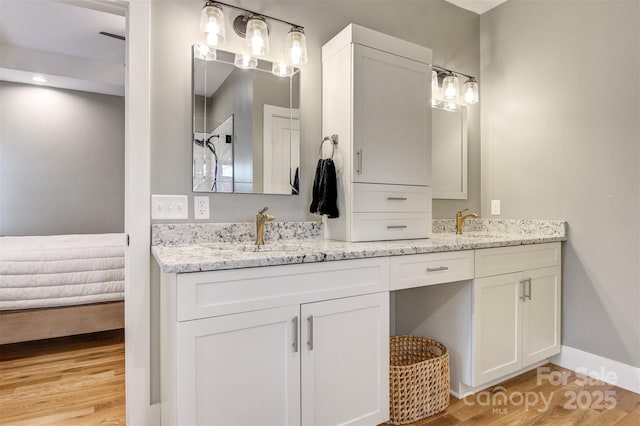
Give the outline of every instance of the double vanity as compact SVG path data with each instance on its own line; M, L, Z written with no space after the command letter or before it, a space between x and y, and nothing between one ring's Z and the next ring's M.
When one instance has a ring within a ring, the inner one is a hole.
M471 220L465 223L465 235L455 235L453 220L433 220L433 238L359 243L324 240L321 222L290 223L274 222L265 224L265 246L255 246L253 224L153 224L153 254L161 268L162 424L277 424L281 425L378 424L388 420L389 335L402 334L424 335L443 342L450 352L452 394L462 397L537 365L560 351L561 242L566 240L565 221Z

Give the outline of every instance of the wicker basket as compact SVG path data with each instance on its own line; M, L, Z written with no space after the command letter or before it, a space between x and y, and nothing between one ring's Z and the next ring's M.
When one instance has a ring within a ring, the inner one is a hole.
M445 410L449 404L449 360L446 347L435 340L416 336L395 336L390 338L390 423L396 425L404 424L416 421Z

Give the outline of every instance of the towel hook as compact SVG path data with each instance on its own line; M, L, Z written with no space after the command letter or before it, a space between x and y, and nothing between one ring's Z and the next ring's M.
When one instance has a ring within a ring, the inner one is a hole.
M324 137L321 142L319 152L320 152L320 156L322 159L322 151L324 144L324 142L329 141L332 143L332 150L331 157L329 158L333 159L334 155L335 155L336 147L338 144L338 139L339 139L337 134L332 135Z

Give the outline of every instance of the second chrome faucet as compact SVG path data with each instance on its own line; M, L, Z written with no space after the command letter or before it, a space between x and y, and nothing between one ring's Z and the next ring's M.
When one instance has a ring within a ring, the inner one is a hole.
M479 216L475 213L471 213L467 215L464 216L461 214L469 209L464 209L456 212L456 234L460 235L462 234L462 230L463 222L470 217L476 218Z

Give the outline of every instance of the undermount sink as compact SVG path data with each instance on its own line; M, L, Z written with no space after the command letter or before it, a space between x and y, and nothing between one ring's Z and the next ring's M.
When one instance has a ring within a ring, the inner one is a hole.
M291 252L298 251L302 248L301 245L297 244L277 243L261 245L257 245L253 242L247 243L230 243L211 246L211 248L228 251L251 252Z

